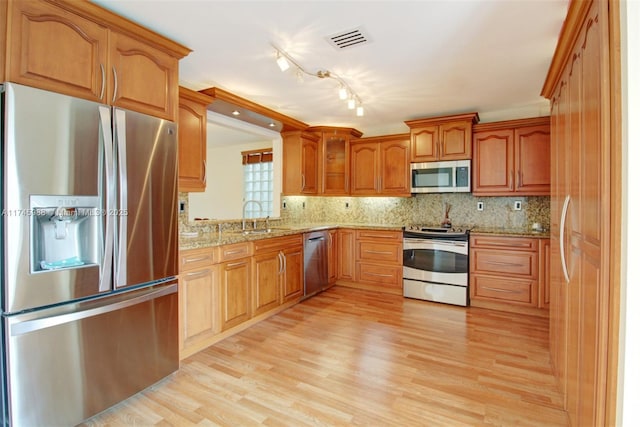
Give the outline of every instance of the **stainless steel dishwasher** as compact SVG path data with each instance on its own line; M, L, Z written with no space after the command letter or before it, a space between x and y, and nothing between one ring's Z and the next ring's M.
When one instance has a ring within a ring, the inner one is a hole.
M328 231L315 231L304 234L304 297L309 297L321 291L328 283L328 267L327 263L328 251L327 243L328 235Z

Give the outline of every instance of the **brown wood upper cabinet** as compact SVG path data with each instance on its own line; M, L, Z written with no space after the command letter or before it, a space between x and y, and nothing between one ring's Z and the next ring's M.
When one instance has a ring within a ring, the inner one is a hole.
M472 127L478 120L478 113L472 113L404 121L410 127L411 143L411 162L419 162L470 159L472 154L471 149Z
M307 131L289 131L281 133L283 145L283 195L314 195L318 193L318 161L319 147L318 145L319 137L316 133Z
M318 193L326 195L349 195L350 177L349 159L350 151L350 142L362 136L361 132L352 128L328 127L311 127L306 130L315 133L319 136L319 154L318 171L320 182Z
M212 97L181 87L179 91L178 137L179 181L179 191L190 192L201 192L205 190L206 186L206 131L207 119L206 115L207 107L212 101Z
M189 53L189 49L122 18L90 2L61 0L55 3L44 1L8 1L7 26L6 80L124 108L174 121L176 120L178 96L178 60Z
M550 195L550 136L549 117L505 121L475 125L473 137L472 189L473 195L499 196L504 195Z
M351 144L351 195L374 196L384 195L397 196L410 196L410 164L409 157L410 143L408 134L399 134L379 137L362 138L358 141Z

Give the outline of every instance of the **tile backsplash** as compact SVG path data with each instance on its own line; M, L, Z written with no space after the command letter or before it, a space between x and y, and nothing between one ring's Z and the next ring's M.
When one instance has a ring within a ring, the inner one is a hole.
M475 197L470 194L444 193L440 194L422 194L407 198L379 197L315 197L287 196L281 200L286 203L286 208L280 210L283 222L298 223L313 223L326 222L364 224L414 224L437 225L443 221L445 214L445 204L450 204L449 218L453 226L471 226L491 228L520 229L530 229L533 223L540 223L544 229L549 229L550 211L550 198L545 196L531 197ZM477 211L477 202L483 202L483 211ZM521 202L521 210L516 210L514 207L517 201Z
M473 226L487 228L522 229L530 229L533 223L540 223L544 229L549 229L550 213L550 200L549 196L523 197L476 197L470 194L444 193L440 194L421 194L406 198L394 197L352 197L286 196L280 201L287 207L281 207L281 218L272 220L275 226L278 222L295 224L310 223L362 224L383 224L392 225L415 224L436 225L441 223L444 218L445 204L450 204L449 218L453 226ZM184 213L179 214L179 232L190 231L210 232L217 231L219 221L188 222L188 201ZM239 220L222 222L224 229L240 227ZM179 193L179 200L184 201L188 200L187 193ZM483 211L477 211L477 202L483 202ZM521 201L521 210L516 210L513 205Z

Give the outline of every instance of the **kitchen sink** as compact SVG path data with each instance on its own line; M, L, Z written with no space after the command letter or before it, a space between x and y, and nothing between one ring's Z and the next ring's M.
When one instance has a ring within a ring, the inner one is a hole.
M241 231L242 234L245 235L264 234L272 233L272 232L276 230L270 228L268 229L254 229Z

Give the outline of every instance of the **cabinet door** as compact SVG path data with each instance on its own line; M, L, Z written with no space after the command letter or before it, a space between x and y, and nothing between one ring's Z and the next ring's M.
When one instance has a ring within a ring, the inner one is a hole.
M318 190L318 169L317 165L318 159L318 145L315 141L303 140L301 150L302 160L302 194L317 194Z
M328 280L330 285L334 285L338 277L338 229L333 229L328 232L329 237L328 252Z
M251 277L250 273L251 267L250 258L247 258L224 263L220 265L221 312L222 330L235 326L250 318L250 285Z
M254 255L252 260L253 268L252 316L265 312L277 307L280 302L280 281L283 270L283 261L279 252L271 252L266 254Z
M206 186L206 106L200 103L185 98L181 96L179 100L178 131L179 182L179 191L204 191Z
M342 279L350 281L355 281L355 230L341 229L338 232L338 279Z
M283 249L282 253L284 262L284 275L282 284L283 290L283 303L295 299L302 297L303 291L303 251L302 246L296 246Z
M515 164L517 182L515 188L516 192L531 195L550 195L550 182L551 178L550 167L551 148L550 143L550 127L544 126L535 126L516 128L515 133Z
M106 89L108 45L108 30L104 27L45 2L10 1L8 14L11 20L7 57L7 80L14 82L99 102L106 102Z
M475 133L473 138L472 181L472 192L476 194L497 195L512 194L514 186L514 153L513 130L490 130Z
M439 127L439 160L449 160L472 159L471 144L471 140L472 126L470 121L460 121L441 124Z
M218 317L218 282L217 265L201 269L182 273L179 279L179 308L180 330L180 350L187 348L193 343L214 335L220 331L220 323Z
M344 135L335 135L332 134L323 136L322 165L322 193L328 195L349 195L349 173L348 152L349 150L348 137Z
M404 141L391 141L380 143L380 176L379 192L384 194L398 196L410 196L410 171L409 140Z
M351 148L351 195L376 195L379 191L379 143L361 143L353 144Z
M112 105L166 119L175 122L177 115L178 85L178 60L171 56L141 41L111 30L110 37L110 68L108 72L110 84L108 94L108 100Z
M411 162L415 162L438 161L438 148L439 128L436 124L432 126L427 126L411 129Z

